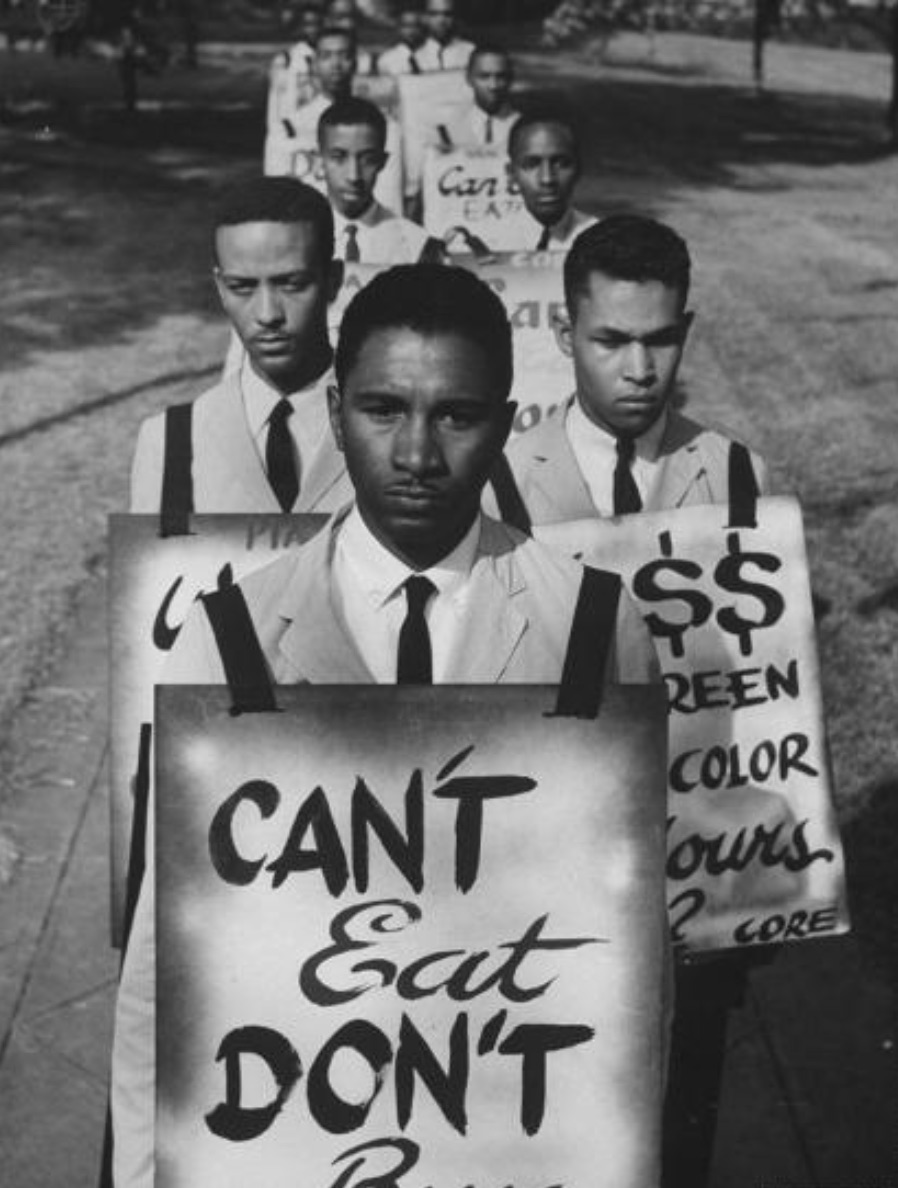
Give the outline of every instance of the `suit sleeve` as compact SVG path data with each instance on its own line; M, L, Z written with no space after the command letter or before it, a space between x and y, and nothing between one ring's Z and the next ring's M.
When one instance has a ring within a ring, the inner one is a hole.
M139 428L137 442L131 468L129 510L133 513L155 513L159 511L161 502L162 470L164 451L164 424L162 416L154 416L144 421Z

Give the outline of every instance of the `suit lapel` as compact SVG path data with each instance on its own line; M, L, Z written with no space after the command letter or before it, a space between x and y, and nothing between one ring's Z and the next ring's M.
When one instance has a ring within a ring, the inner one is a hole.
M332 567L334 536L341 516L315 537L301 552L295 572L280 602L279 614L288 623L278 645L278 663L275 668L276 679L285 682L308 681L312 683L373 683L373 678L337 616L334 606L332 586Z
M528 626L527 617L516 604L516 597L527 588L508 544L507 535L497 536L489 520L483 519L478 555L472 573L465 618L464 646L457 649L447 669L445 683L495 683L500 679Z
M344 478L346 474L343 456L338 449L329 428L320 447L310 463L307 470L301 477L300 490L293 512L308 512L316 510L337 482Z
M262 512L279 512L281 508L271 488L249 430L238 377L234 376L225 381L221 390L221 399L210 403L208 420L196 437L199 444L197 461L222 494L227 507L221 510L252 510Z
M703 477L705 469L701 451L698 444L701 429L687 418L671 410L659 453L661 473L647 504L646 510L657 510L681 506L688 501L690 494Z
M596 510L564 430L566 411L564 416L555 416L545 422L542 441L534 447L532 481L540 491L545 505L552 510L554 520L565 520L589 518L596 516Z

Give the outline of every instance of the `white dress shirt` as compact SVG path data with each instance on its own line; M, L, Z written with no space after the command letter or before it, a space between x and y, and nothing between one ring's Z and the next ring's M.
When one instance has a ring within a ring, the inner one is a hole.
M462 38L453 38L446 45L442 45L434 37L429 37L415 54L423 71L456 70L467 68L471 53L475 47L473 43Z
M413 52L421 73L426 69L420 60L421 47L414 51L404 42L399 42L380 54L377 60L378 73L382 75L399 76L415 73L411 66L411 57Z
M614 514L613 486L617 457L615 436L597 425L586 416L576 399L568 411L565 422L565 430L579 469L599 515L610 516ZM636 447L631 469L638 490L645 506L659 477L659 452L667 422L666 411L635 443Z
M285 395L295 410L287 422L294 446L300 484L304 471L319 453L327 433L331 432L327 404L327 388L334 380L332 368L328 367L324 372L309 384L295 392ZM240 382L247 421L251 436L264 468L266 463L266 452L270 415L283 396L254 370L245 355L241 365Z
M395 213L375 200L363 214L353 219L348 219L333 208L335 231L335 258L344 260L347 246L347 226L354 225L357 230L356 237L360 263L385 264L416 263L428 236L421 226Z
M415 574L429 578L437 588L424 609L431 639L434 683L443 680L451 657L464 643L471 575L480 533L479 516L459 544L437 564L425 571L415 571L386 549L371 533L355 506L340 529L334 549L333 580L336 609L367 667L377 683L396 683L399 633L407 611L407 601L403 585L407 578Z
M521 112L509 107L504 113L489 115L473 101L469 107L449 123L446 129L453 147L460 149L493 149L500 153L507 152L508 139L512 127L519 117ZM487 139L488 121L490 125L490 140Z
M597 218L570 206L561 219L549 227L550 232L548 245L544 250L551 252L567 252L580 232L598 223ZM536 250L545 226L531 216L533 231L532 244L528 244L529 250Z

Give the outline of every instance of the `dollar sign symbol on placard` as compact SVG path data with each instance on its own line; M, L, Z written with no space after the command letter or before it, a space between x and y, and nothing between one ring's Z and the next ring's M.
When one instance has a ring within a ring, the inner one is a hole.
M781 567L781 560L771 553L742 551L739 532L728 533L727 544L729 552L717 565L714 576L718 585L729 593L754 597L761 603L761 618L756 620L746 617L732 605L725 607L717 612L716 618L722 629L738 638L742 656L749 656L752 652L752 632L770 627L780 619L784 610L784 601L781 595L775 588L747 580L743 575L743 566L753 565L767 573L776 573Z
M633 591L637 598L644 602L656 602L677 599L686 604L689 618L678 622L677 618L669 619L653 611L643 616L653 635L668 639L673 656L680 657L684 656L683 636L689 629L700 626L710 618L713 608L711 600L702 592L683 588L667 589L657 584L656 578L668 570L681 577L696 580L702 577L702 569L696 562L672 557L673 548L670 531L664 531L659 536L659 545L664 559L648 563L635 573L633 581Z

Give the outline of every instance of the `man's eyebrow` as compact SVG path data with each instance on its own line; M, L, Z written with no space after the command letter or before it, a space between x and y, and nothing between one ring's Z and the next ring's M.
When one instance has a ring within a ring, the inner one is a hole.
M604 325L593 328L591 332L593 336L603 336L632 341L643 341L661 336L683 332L683 320L679 320L640 334L624 328Z

